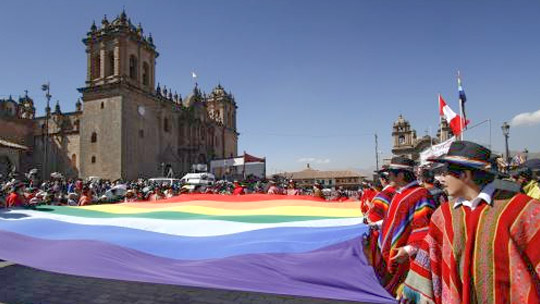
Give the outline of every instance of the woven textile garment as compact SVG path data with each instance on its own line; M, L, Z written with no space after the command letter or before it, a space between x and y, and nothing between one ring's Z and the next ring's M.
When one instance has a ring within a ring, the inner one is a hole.
M391 281L383 280L382 283L387 291L394 295L400 284L404 281L409 269L409 262L393 265L390 261L395 255L400 247L409 245L413 248L418 248L428 231L429 220L435 208L435 204L428 190L417 183L412 183L405 187L398 190L391 201L390 207L383 222L379 239L379 245L387 273L391 275Z
M482 203L474 209L462 206L456 207L451 203L443 204L433 215L428 234L422 244L405 283L404 293L408 300L419 303L540 303L540 202L522 194L517 195L510 199L501 199L500 193L496 194L493 205Z

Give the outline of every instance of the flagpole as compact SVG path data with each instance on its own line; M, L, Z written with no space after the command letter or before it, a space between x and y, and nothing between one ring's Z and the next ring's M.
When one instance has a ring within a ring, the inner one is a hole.
M47 173L48 175L48 157L49 127L50 105L50 100L52 96L50 93L50 83L48 80L47 83L42 85L42 90L45 92L45 96L47 101L45 117L45 133L43 134L44 138L43 139L44 145L43 150L44 148L44 162L42 168L43 172L42 172L44 180L48 178Z
M439 141L442 142L442 120L444 119L441 112L440 111L440 104L441 94L439 93L438 92L437 96L439 111L439 124L438 128L440 129L440 133L439 133L441 137L439 137ZM449 122L448 123L449 125Z
M461 101L460 104L460 123L461 127L460 140L464 140L464 131L466 130L464 130L463 113L463 109Z
M458 97L460 109L460 122L461 130L460 139L464 141L464 133L466 126L466 119L464 111L464 101L461 94L462 94L462 88L461 83L460 72L458 69L457 73L458 85Z

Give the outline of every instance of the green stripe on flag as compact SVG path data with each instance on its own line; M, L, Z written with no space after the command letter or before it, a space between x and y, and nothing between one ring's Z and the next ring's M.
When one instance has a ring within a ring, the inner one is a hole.
M160 219L183 220L197 219L216 220L220 220L250 223L272 223L329 219L335 219L335 217L301 216L267 215L248 215L244 216L234 215L230 216L222 215L208 215L192 213L182 212L161 211L141 213L109 213L98 211L60 206L42 206L37 208L34 210L45 212L52 212L58 214L73 216L93 218L141 218Z

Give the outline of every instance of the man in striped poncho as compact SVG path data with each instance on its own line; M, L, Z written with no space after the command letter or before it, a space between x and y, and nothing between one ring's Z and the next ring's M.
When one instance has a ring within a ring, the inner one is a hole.
M471 142L459 141L452 144L447 155L432 160L446 164L443 184L454 201L443 204L432 216L428 234L422 243L406 280L402 298L404 302L415 303L540 303L540 202L522 194L505 193L496 190L493 181L496 172L491 170L490 161L491 150Z
M398 288L404 281L409 269L409 263L414 257L422 240L426 234L430 218L435 208L435 204L427 189L419 185L414 172L415 161L404 157L394 157L386 170L389 175L389 179L394 183L397 190L391 201L380 229L379 242L382 258L382 265L375 265L375 269L384 270L379 275L382 283L386 290L395 296Z
M370 226L369 234L367 237L365 245L366 245L365 250L368 260L375 270L375 271L379 277L383 277L386 271L385 271L380 250L378 246L378 241L380 233L379 227L381 226L388 210L393 197L396 192L393 182L389 181L388 173L384 169L376 172L379 176L379 180L383 188L372 200L368 211L364 218L364 223Z

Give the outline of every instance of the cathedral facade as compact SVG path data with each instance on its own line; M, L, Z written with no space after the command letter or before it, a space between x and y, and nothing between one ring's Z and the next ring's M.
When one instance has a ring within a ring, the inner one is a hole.
M85 178L93 176L109 179L135 179L139 177L155 177L171 171L177 176L190 171L193 164L207 164L213 159L237 156L238 134L236 127L236 102L233 96L218 84L209 94L203 93L196 83L192 92L185 99L165 87L161 88L155 81L156 61L158 54L151 35L144 35L141 25L135 27L123 12L110 22L104 17L99 28L93 23L83 42L86 46L87 69L85 86L78 90L83 96L76 104L76 111L64 114L57 103L53 112L47 107L45 117L30 118L19 116L19 120L27 119L33 122L31 143L27 142L28 150L34 166L48 172L58 171L68 176ZM21 163L20 168L29 166Z

